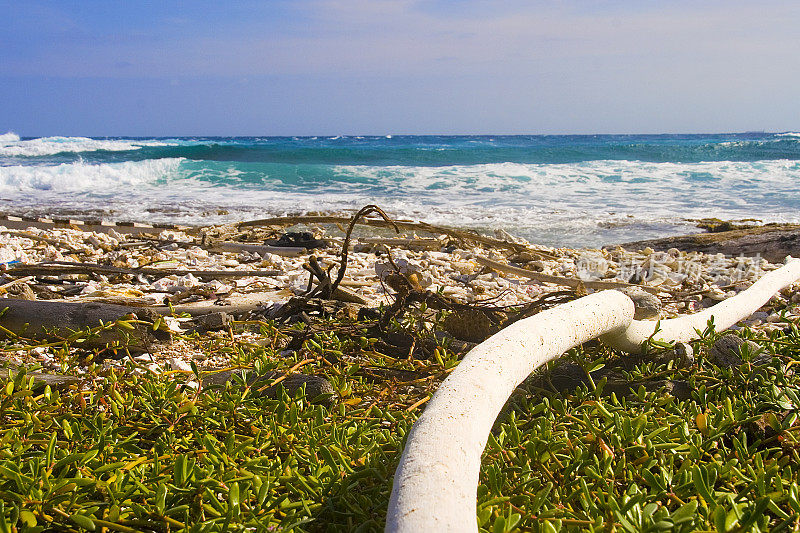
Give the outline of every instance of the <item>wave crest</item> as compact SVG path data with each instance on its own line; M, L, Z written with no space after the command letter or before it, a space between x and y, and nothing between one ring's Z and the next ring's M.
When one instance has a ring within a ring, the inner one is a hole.
M59 136L22 140L14 133L10 132L0 136L0 156L13 157L38 157L70 152L74 153L100 151L125 151L138 150L146 146L170 146L171 143L153 140L141 140L94 139L86 137L65 137Z
M174 177L179 169L182 158L150 160L104 164L88 164L82 161L51 166L26 166L20 165L0 167L0 191L7 192L40 191L78 192L92 192L102 196L104 188L111 190L126 187L149 184Z

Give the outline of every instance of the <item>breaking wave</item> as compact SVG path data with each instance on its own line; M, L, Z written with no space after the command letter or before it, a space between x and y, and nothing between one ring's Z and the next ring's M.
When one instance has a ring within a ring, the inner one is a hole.
M96 164L82 161L52 165L0 165L0 210L36 215L68 211L78 217L81 212L102 213L113 219L208 224L311 211L345 212L375 202L396 216L409 217L434 223L488 230L502 228L535 241L553 245L592 246L692 230L686 218L759 218L766 222L800 222L800 161L784 160L750 161L711 161L696 163L666 163L620 160L604 160L554 164L502 163L437 166L399 165L340 165L213 161L197 161L180 157Z
M67 163L51 166L25 166L21 165L0 167L0 192L6 194L21 193L33 191L53 191L63 193L74 193L81 192L90 194L86 201L90 201L92 193L102 196L120 189L135 186L154 185L159 181L163 181L175 175L180 166L181 159L161 159L144 161L101 164L90 164L83 162Z
M125 151L138 150L146 146L152 147L159 146L169 146L170 143L157 140L146 140L96 139L85 137L62 137L58 136L21 140L19 136L10 132L0 136L0 156L7 157L37 157L53 155L63 153L75 153L99 151Z

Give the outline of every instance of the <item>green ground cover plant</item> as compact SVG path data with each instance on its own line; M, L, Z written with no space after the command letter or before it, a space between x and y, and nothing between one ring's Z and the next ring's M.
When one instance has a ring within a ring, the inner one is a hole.
M60 389L36 386L29 372L4 370L0 386L0 532L81 531L381 531L394 473L407 433L436 387L457 364L459 356L446 346L437 347L428 360L393 358L379 352L364 323L330 319L310 333L296 350L286 352L278 341L284 335L270 322L237 323L237 331L247 330L270 342L258 344L230 335L191 337L198 348L228 356L232 364L256 374L290 370L326 376L337 394L332 398L307 398L302 389L291 397L282 388L276 398L267 398L238 377L222 387L195 387L199 371L153 373L131 359L124 370L89 360L66 344L49 347L67 374L84 365L83 384ZM768 336L745 329L738 334L757 341L774 358L764 366L753 365L751 352L740 367L719 368L705 356L716 335L711 327L694 346L697 359L689 368L644 359L625 376L634 384L668 379L688 381L692 396L681 400L663 390L635 387L631 395L606 394L603 379L562 394L528 384L517 391L496 423L485 451L477 497L477 521L482 531L797 531L800 527L798 415L800 380L794 371L800 347L800 331L794 326ZM566 357L591 372L622 357L597 343L570 352ZM398 327L419 331L420 325L411 319Z

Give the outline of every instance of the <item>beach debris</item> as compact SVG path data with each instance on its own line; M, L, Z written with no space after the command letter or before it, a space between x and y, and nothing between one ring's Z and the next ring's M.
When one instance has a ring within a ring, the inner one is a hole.
M527 243L523 244L511 241L489 237L470 230L464 230L405 220L394 220L390 222L385 219L373 218L362 218L359 223L377 227L389 227L400 230L424 231L439 234L443 234L467 243L474 243L486 245L493 248L507 249L513 251L527 251L539 257L549 259L556 258L551 253L543 248L539 249ZM277 227L301 224L343 224L351 222L352 218L324 215L308 215L302 216L277 217L241 222L236 226L243 228L261 226Z
M144 267L134 268L124 268L99 264L85 263L55 262L56 261L26 265L16 265L6 271L13 275L49 275L72 274L92 274L96 273L109 274L150 275L193 276L197 278L243 277L258 276L270 277L282 274L282 271L272 270L199 270L177 269L161 269Z
M15 339L20 338L62 340L70 338L86 330L99 329L81 340L81 345L85 347L104 347L114 345L122 348L131 347L146 349L155 344L169 342L171 338L169 332L153 328L153 324L160 316L157 312L144 308L134 308L93 302L85 303L72 302L4 299L0 301L0 338Z
M286 232L277 239L270 239L264 242L270 246L284 248L303 248L309 250L320 248L325 248L329 245L326 240L316 238L311 232Z
M230 242L219 242L211 245L207 245L206 248L214 251L227 252L258 254L262 256L266 254L273 254L286 257L296 257L302 255L308 251L305 247L293 247L253 244Z
M658 299L661 319L696 311L736 295L764 272L778 267L760 258L746 259L671 250L646 254L621 248L606 250L568 250L536 246L501 232L491 237L419 223L383 219L376 206L367 206L351 218L294 217L272 226L230 225L193 230L144 228L132 234L109 227L102 234L69 227L0 229L0 298L34 297L40 301L112 304L139 311L147 309L165 317L186 314L196 319L204 315L227 335L240 335L233 321L273 319L287 328L299 322L316 327L328 318L364 320L378 352L399 357L430 358L443 342L456 353L464 353L474 344L513 322L599 289L630 287L630 295L641 294L636 316L655 318ZM794 294L788 291L783 303L775 301L767 311L755 314L749 324L766 332L787 327L772 309L783 309ZM188 334L205 331L209 326L182 318L171 331ZM317 247L311 257L306 247L280 245L313 244L311 238L327 242L329 248ZM396 327L408 320L417 325L397 335ZM180 353L180 342L172 354L189 362L195 355ZM382 227L406 233L388 238ZM641 286L626 282L636 272ZM299 226L296 230L283 223L295 220ZM92 347L92 341L74 345Z
M506 264L479 255L474 258L479 264L501 272L517 275L545 283L549 283L576 288L581 285L587 288L596 289L617 289L636 285L624 282L582 280L578 278L570 278L539 273L525 269ZM661 292L658 288L639 286L642 290L650 292Z
M393 221L385 214L381 208L375 205L367 205L359 210L352 218L348 227L341 251L341 262L338 270L336 279L332 282L330 278L330 273L333 267L333 264L325 271L321 268L315 256L311 256L308 263L302 266L311 273L308 284L308 288L306 292L306 297L313 297L320 296L324 299L330 298L335 292L344 277L347 266L347 261L350 241L354 227L361 218L373 213L380 215L388 223L393 224ZM399 229L395 224L394 229L399 233ZM315 277L317 281L316 287L313 286Z

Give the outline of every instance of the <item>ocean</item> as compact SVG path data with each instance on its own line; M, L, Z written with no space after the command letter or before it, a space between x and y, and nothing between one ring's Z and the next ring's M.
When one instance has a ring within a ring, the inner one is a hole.
M22 138L13 133L0 134L0 212L17 215L89 217L125 221L213 224L288 214L345 212L376 203L393 216L485 231L504 230L534 242L555 246L589 247L698 231L691 219L714 217L722 219L756 219L766 222L800 222L800 132L687 135L423 136L390 135L382 136L111 138L60 137Z

